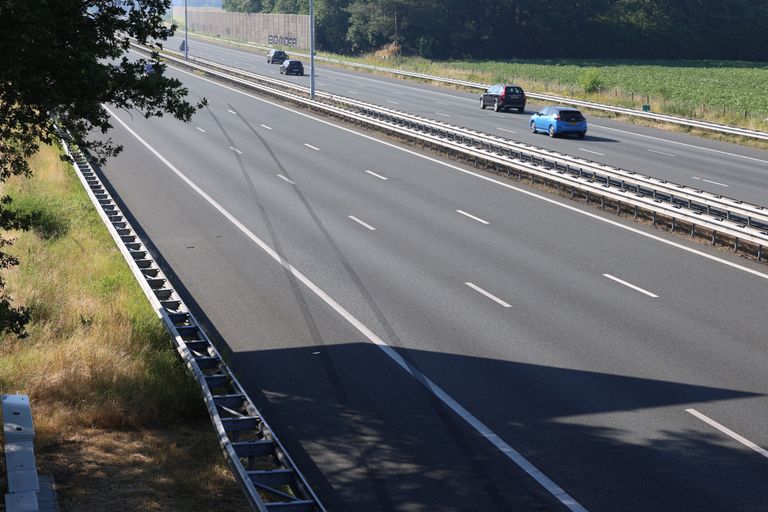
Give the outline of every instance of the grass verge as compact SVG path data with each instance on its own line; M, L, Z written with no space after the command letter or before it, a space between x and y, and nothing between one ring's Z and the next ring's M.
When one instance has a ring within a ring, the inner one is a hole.
M11 207L32 219L32 231L6 234L18 238L10 252L18 256L22 264L6 273L8 290L18 304L27 307L32 315L26 340L8 336L0 338L0 393L25 393L30 396L37 435L35 449L39 471L55 476L61 511L168 510L249 510L223 458L197 386L187 373L165 332L70 166L60 160L60 150L45 146L31 161L34 178L11 178L2 189L14 199ZM0 480L6 477L0 458Z
M657 61L583 60L524 60L470 62L466 61L431 61L423 58L396 56L383 51L361 56L350 56L319 52L324 57L482 83L516 83L528 91L641 110L644 104L649 104L653 112L768 132L768 63L731 61ZM741 143L762 148L768 148L764 141L726 135L667 123L665 129L692 133L714 139ZM240 41L202 34L193 35L260 51ZM648 126L658 126L659 122L624 116L624 120ZM603 117L618 117L613 114L597 111L593 114ZM290 52L296 48L274 46Z

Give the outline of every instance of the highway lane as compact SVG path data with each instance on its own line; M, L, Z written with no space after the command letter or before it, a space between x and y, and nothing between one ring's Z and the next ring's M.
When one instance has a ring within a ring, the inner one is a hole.
M282 254L367 325L408 356L425 373L591 510L723 510L732 506L755 511L766 466L752 452L684 410L690 407L719 419L757 444L766 447L765 381L764 319L765 279L556 206L539 199L356 136L183 74L192 93L212 99L211 108L186 127L167 120L124 119L261 238L278 242ZM305 290L301 294L275 264L268 261L123 132L118 136L130 152L108 166L107 175L232 350L252 390L264 388L264 401L305 461L322 468L321 491L339 509L376 509L375 496L381 509L412 510L502 510L529 495L506 461L448 412L448 422L408 378ZM317 346L329 356L332 378L306 374ZM378 447L357 458L327 450L366 445L361 439ZM357 431L336 417L340 409L358 420ZM653 298L602 274L613 276L659 295ZM444 471L448 488L439 491ZM459 483L474 482L469 493Z
M534 135L528 132L529 114L541 106L529 101L526 114L508 113L495 113L491 110L479 110L478 95L449 90L406 81L318 65L318 89L429 117L433 119L471 128L610 165L640 172L763 205L767 196L768 152L739 146L595 117L591 117L588 137L584 140L569 138L551 140L543 134ZM191 54L226 64L308 85L308 77L285 77L278 74L278 66L267 64L264 55L239 48L227 47L196 39L190 44ZM176 49L182 39L174 38L166 45Z

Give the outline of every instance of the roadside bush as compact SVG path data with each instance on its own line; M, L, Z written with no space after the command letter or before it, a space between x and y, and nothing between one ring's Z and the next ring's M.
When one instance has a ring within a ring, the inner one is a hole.
M585 93L598 93L603 89L604 83L599 69L595 68L589 68L583 73L579 79L579 84L583 89Z

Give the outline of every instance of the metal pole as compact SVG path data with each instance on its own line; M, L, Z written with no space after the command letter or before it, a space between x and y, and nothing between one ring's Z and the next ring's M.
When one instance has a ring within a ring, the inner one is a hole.
M314 0L310 0L310 71L310 99L315 100L315 29L314 6Z
M185 0L184 5L185 27L185 40L184 47L185 55L185 59L188 60L188 50L189 46L188 39L188 15L187 10L188 4L188 0Z

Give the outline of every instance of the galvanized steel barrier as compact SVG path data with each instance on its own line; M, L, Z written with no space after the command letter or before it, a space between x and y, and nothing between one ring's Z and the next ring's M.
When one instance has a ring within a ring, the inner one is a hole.
M669 115L603 104L570 98L540 93L526 92L527 96L538 100L575 106L641 118L711 131L763 140L768 140L768 133L761 131L701 121ZM380 66L366 64L315 55L315 59L345 66L375 71L424 80L455 85L472 89L485 90L491 85L481 83L462 80ZM256 44L236 42L238 44L267 50L267 46ZM302 57L309 58L308 54L291 51L292 55ZM213 37L201 35L199 36L217 40Z
M176 349L200 388L224 455L253 510L261 512L325 512L324 508L291 458L198 322L186 306L103 184L83 153L71 143L66 133L60 133L66 154L72 158L75 171L90 198L155 311L164 323L173 340Z
M444 151L507 174L543 180L573 195L580 195L634 214L645 213L655 222L661 217L670 220L673 230L684 225L695 235L697 229L706 231L714 243L719 239L763 259L764 247L768 246L768 208L634 172L616 168L457 126L329 93L318 93L316 102L308 99L308 88L295 84L197 58L184 60L167 51L163 57L176 65L199 71L231 84L292 102L326 114L409 140L439 151ZM139 51L148 52L146 48L134 45Z

